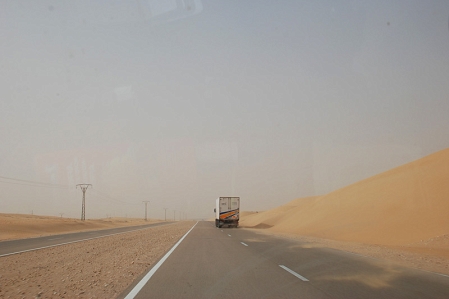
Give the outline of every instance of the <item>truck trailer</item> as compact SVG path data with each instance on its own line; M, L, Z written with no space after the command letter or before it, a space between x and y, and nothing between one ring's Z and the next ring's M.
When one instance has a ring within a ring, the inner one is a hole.
M229 227L238 227L239 219L240 197L220 197L216 199L216 206L214 210L215 214L215 225L220 228L227 225Z

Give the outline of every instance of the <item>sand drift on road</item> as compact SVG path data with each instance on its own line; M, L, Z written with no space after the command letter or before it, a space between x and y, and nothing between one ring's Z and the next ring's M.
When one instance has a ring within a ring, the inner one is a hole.
M449 273L449 148L423 158L369 178L322 196L300 198L268 211L242 213L240 223L242 227L263 229L268 232L308 237L310 242L322 242L316 239L326 240L326 246L341 247L341 241L359 243L348 247L359 247L365 244L376 246L369 249L374 255L383 257L373 251L381 251L386 248L404 250L415 255L409 256L396 252L387 254L401 260L413 259L412 265L423 269L432 259L439 272Z

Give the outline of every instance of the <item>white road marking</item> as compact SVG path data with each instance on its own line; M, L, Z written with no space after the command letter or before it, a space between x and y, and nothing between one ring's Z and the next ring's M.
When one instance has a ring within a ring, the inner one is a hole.
M229 237L232 237L230 236L232 235L228 234Z
M56 240L61 239L64 237L59 237L57 238L52 238L47 240Z
M247 246L248 246L246 243L242 242L241 243L242 245Z
M193 229L198 223L198 222L177 242L152 269L146 274L143 278L130 292L124 299L133 299L140 291L146 284L158 269L165 261L171 254L176 248Z
M220 231L223 232L223 230Z
M449 275L444 274L436 272L429 271L421 269L416 268L414 269L420 270L420 271L429 273L434 274L441 276L448 277L449 279Z
M30 249L26 250L9 253L0 255L0 257L23 253L37 250L49 248L58 246L76 243L84 241L86 241L101 238L109 236L117 235L125 233L137 231L150 228L153 226L149 227L147 227L134 230L105 235L101 236L83 239L69 242L60 243L52 245L35 248Z
M308 279L302 276L294 271L283 265L278 265L282 268L288 272L295 276L303 281L309 281Z

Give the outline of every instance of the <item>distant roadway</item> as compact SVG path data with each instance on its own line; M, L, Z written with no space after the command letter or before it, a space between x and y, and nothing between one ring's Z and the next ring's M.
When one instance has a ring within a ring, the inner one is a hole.
M78 242L107 236L127 232L173 223L174 222L158 222L160 223L155 223L136 226L121 227L117 228L80 232L46 236L42 237L30 238L5 241L0 241L0 258L4 256L30 251Z
M308 243L259 233L255 230L216 228L212 222L199 222L171 254L161 259L159 268L141 276L118 298L296 298L413 298L449 298L449 276L402 267L388 262L333 249L313 247ZM150 277L145 284L145 278Z

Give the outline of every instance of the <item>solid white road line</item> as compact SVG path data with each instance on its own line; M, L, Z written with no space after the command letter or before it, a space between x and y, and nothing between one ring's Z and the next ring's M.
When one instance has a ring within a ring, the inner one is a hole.
M145 227L147 228L142 228L134 230L105 235L101 236L83 239L69 242L60 243L52 245L42 247L34 248L26 250L15 252L4 254L0 255L0 257L3 257L11 255L23 253L37 250L49 248L58 246L76 243L90 240L121 234L126 233L142 230L147 229L152 227Z
M243 242L241 242L242 245L247 246L249 246Z
M288 272L295 276L303 281L309 281L309 280L292 270L287 267L283 265L278 265L282 268Z
M133 299L140 291L150 279L159 268L172 253L176 248L193 229L198 223L198 222L176 243L162 258L143 278L130 292L124 299Z

